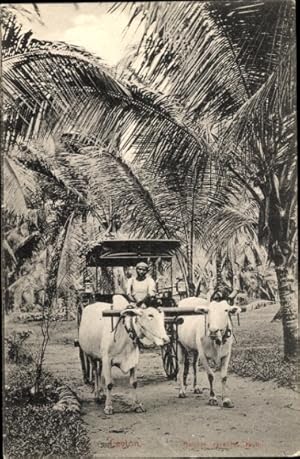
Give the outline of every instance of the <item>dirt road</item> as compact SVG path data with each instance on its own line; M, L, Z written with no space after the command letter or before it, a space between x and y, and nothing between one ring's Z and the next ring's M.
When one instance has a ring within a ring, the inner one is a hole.
M300 448L300 411L299 394L291 390L279 388L273 383L257 382L229 374L229 387L236 408L230 409L208 406L208 385L205 375L201 376L200 384L204 390L203 395L193 395L191 386L187 399L179 399L176 381L168 381L164 374L159 351L146 352L141 355L139 374L139 386L140 398L148 412L138 414L130 410L130 390L127 378L118 369L114 369L115 380L114 395L114 415L108 416L103 413L103 405L95 404L90 387L83 385L78 354L78 348L74 348L71 339L66 339L65 344L48 344L47 365L52 372L66 381L77 393L82 401L82 414L90 435L93 457L233 457L277 457L294 455ZM217 375L216 393L220 394L219 372Z

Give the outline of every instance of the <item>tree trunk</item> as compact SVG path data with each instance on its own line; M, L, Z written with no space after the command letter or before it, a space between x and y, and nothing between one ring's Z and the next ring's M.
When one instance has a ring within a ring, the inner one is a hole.
M217 288L222 285L223 281L222 280L222 254L220 250L219 249L216 255L216 283L215 287Z
M65 318L68 322L69 318L69 314L71 301L71 294L70 289L67 289L65 297Z
M285 359L290 360L295 360L297 356L298 330L297 310L296 309L295 298L289 284L288 277L288 270L284 267L276 267L276 273L277 277L278 287L282 317L283 330L284 346L284 355Z
M193 275L193 258L192 243L188 243L187 256L187 296L194 296L195 292L195 289Z

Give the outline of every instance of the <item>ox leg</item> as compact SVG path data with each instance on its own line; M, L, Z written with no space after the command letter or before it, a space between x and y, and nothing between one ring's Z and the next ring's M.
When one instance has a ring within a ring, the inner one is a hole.
M178 377L180 386L179 393L179 398L185 398L186 396L186 383L188 368L188 358L187 353L180 343L178 345L178 367L179 365Z
M92 358L88 356L87 358L88 360L88 372L89 370L88 378L89 384L93 385L93 375L95 375L95 373L94 368L96 364L97 366L96 360L95 362Z
M112 399L112 397L111 392L113 387L111 371L111 364L110 360L107 358L102 360L102 368L104 383L106 386L106 396L104 412L105 414L109 415L113 414Z
M100 361L95 361L94 368L93 366L94 371L95 385L95 397L96 401L100 403L104 398L103 384L102 367L102 362Z
M99 399L99 381L98 374L97 361L91 358L90 359L90 369L91 373L94 378L94 396L96 401L100 400Z
M183 379L183 383L186 390L187 387L187 379L189 371L189 357L188 352L184 351L183 353L184 357L184 366Z
M214 375L209 365L206 357L202 350L199 353L199 357L202 364L203 365L206 372L207 373L210 386L210 392L209 405L213 406L217 406L218 402L213 389Z
M105 386L105 382L102 369L102 362L100 362L100 368L99 372L100 376L100 385L99 396L101 400L105 398L105 394L104 390Z
M203 392L199 386L197 382L198 370L197 366L199 357L199 355L197 351L193 353L193 366L194 380L193 378L194 392L196 394L202 394Z
M221 359L221 366L220 373L221 371L222 391L222 403L223 407L228 408L233 408L234 404L231 400L227 395L227 375L228 367L230 359L230 352L229 354Z
M136 369L135 367L131 369L130 370L130 383L134 390L133 404L133 408L136 412L140 413L141 412L145 412L145 410L141 402L139 401L137 393L137 382L136 373Z

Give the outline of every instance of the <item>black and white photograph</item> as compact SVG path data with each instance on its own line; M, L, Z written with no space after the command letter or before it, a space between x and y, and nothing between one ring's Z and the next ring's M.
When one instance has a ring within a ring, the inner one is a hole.
M296 0L203 0L193 1L1 3L1 224L3 457L7 459L34 458L115 458L300 457L300 433L298 293L296 20Z

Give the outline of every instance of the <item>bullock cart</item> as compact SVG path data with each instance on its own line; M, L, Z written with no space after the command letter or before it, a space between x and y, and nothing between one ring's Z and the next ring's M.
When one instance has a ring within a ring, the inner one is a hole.
M86 256L86 267L84 271L83 287L77 309L77 324L79 328L83 309L86 305L96 302L103 302L113 305L113 295L123 295L126 299L126 286L127 280L132 274L137 263L141 261L146 262L150 267L150 274L157 283L157 302L156 306L160 306L165 312L165 327L170 338L170 342L162 348L162 361L167 376L171 379L176 377L178 371L177 354L177 329L179 321L176 295L174 290L173 271L174 258L180 246L179 241L158 239L152 240L119 240L113 239L99 242L89 249ZM76 339L74 345L79 347L79 355L85 383L91 383L93 378L89 359L81 349ZM119 317L120 311L112 307L106 311L105 315L111 317L112 327L114 326L114 317Z

